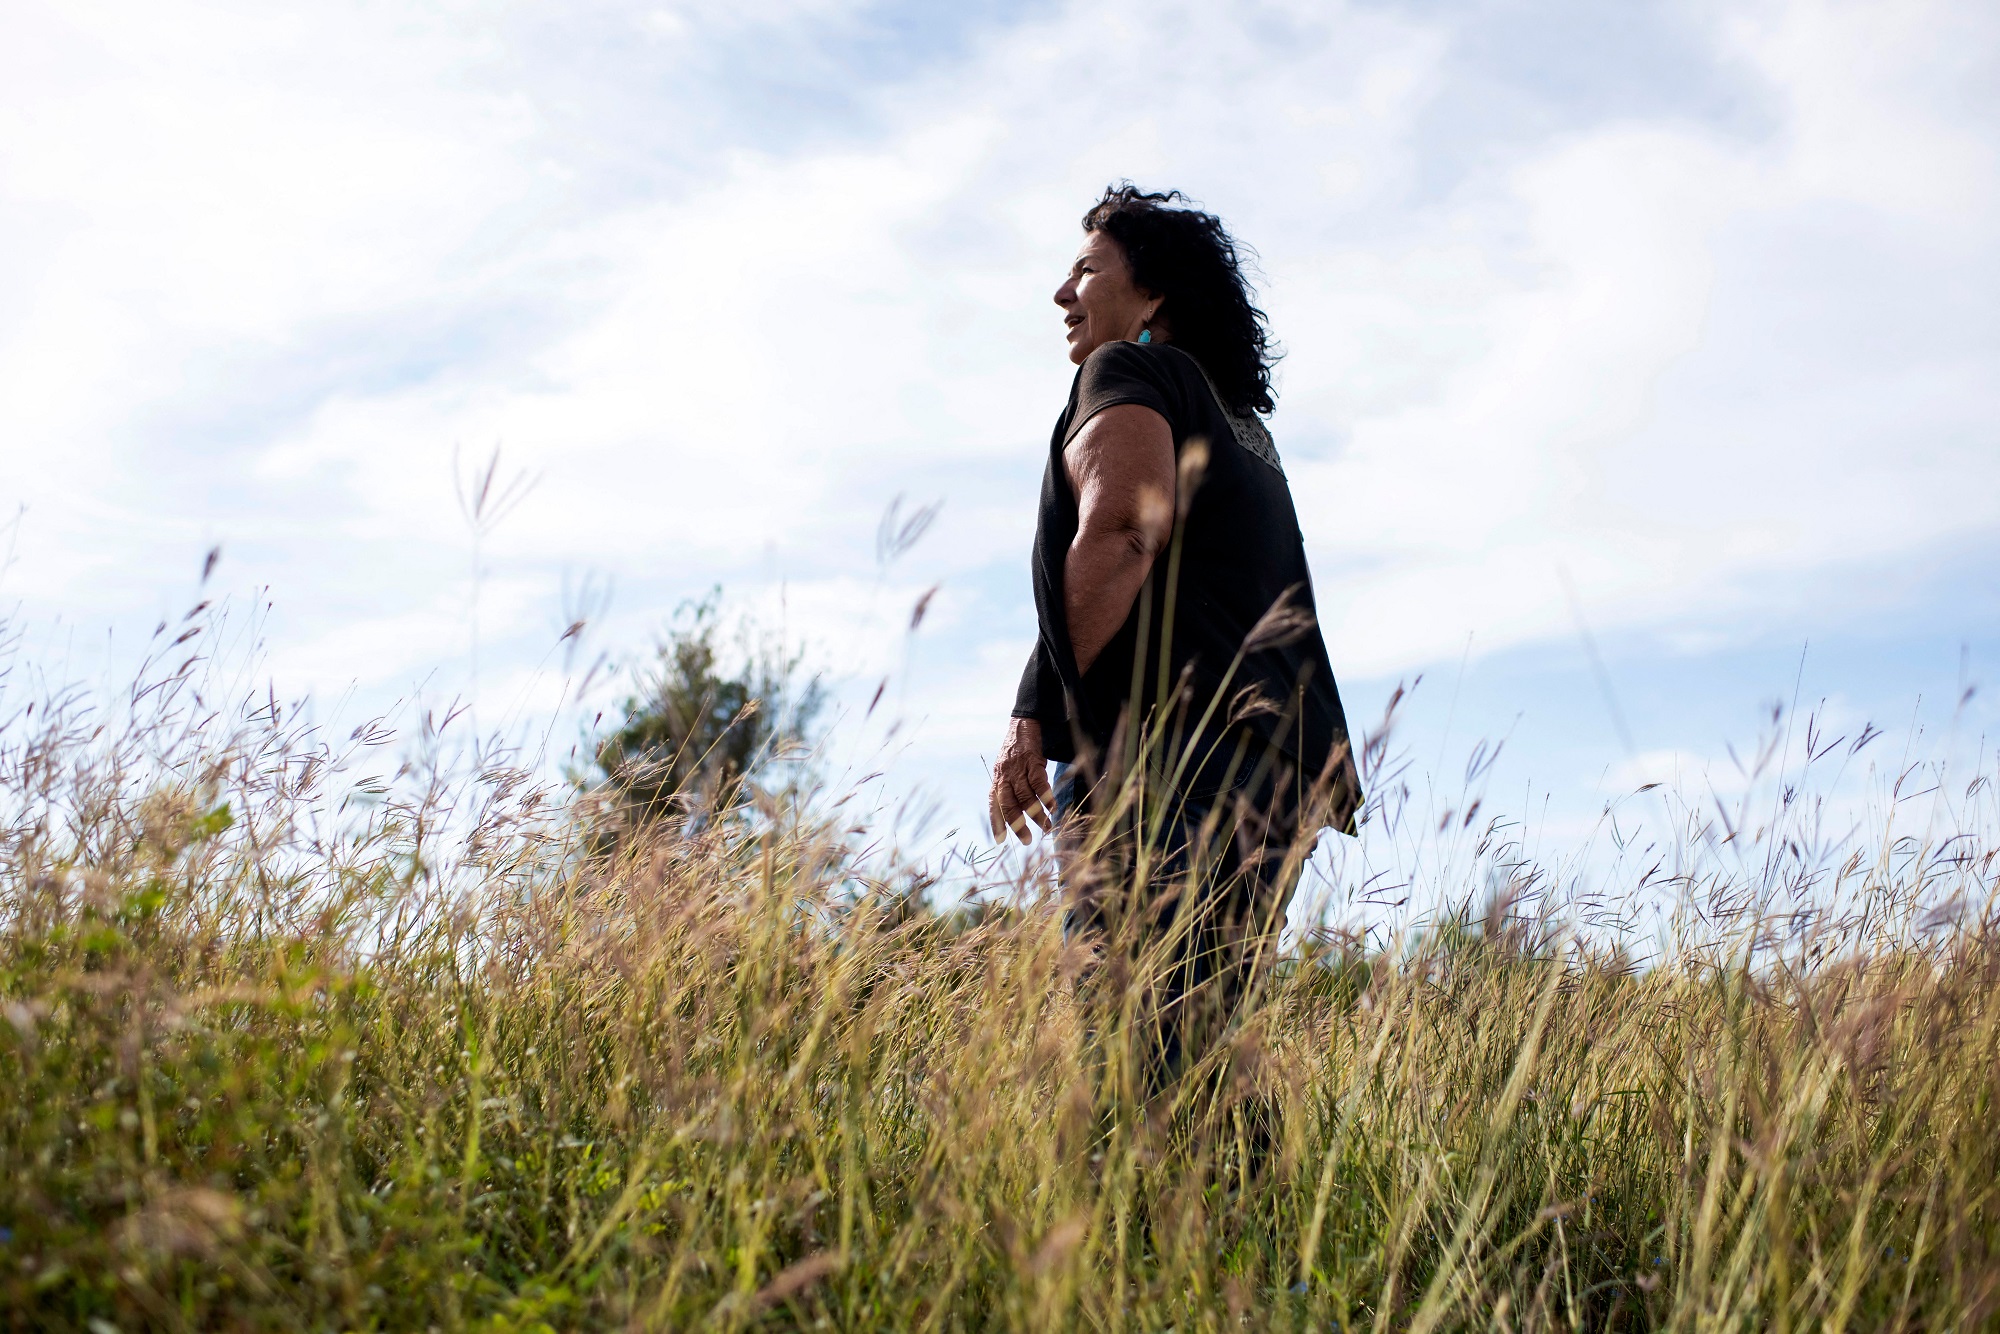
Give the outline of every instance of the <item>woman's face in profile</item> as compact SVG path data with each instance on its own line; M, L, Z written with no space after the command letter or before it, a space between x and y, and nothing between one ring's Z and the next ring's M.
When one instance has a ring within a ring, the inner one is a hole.
M1070 362L1080 364L1104 342L1137 339L1158 299L1134 286L1123 246L1105 232L1097 231L1088 233L1065 282L1054 295L1054 301L1064 309Z

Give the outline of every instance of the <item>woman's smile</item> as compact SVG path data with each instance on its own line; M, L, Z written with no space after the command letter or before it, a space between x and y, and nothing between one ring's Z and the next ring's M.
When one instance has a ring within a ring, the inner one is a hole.
M1133 285L1130 266L1121 244L1105 233L1090 233L1053 300L1063 308L1070 361L1079 365L1100 346L1109 341L1136 339L1152 318L1160 303L1158 297ZM1164 325L1153 332L1156 339L1164 337Z

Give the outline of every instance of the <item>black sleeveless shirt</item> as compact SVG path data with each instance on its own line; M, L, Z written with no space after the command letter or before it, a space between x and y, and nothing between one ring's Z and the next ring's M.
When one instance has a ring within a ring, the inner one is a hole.
M1123 723L1154 718L1191 758L1180 786L1189 793L1208 793L1246 779L1273 748L1305 784L1319 778L1348 729L1317 620L1243 653L1254 626L1280 601L1312 618L1315 612L1303 540L1282 466L1260 419L1228 412L1198 362L1172 345L1118 341L1099 346L1078 370L1067 406L1055 425L1042 490L1032 564L1040 637L1020 684L1013 716L1040 720L1047 757L1067 761L1104 756ZM1168 422L1184 486L1206 450L1175 535L1179 550L1162 550L1129 616L1087 673L1079 673L1066 623L1064 580L1066 557L1078 527L1078 505L1064 465L1063 449L1094 414L1125 403L1151 408Z

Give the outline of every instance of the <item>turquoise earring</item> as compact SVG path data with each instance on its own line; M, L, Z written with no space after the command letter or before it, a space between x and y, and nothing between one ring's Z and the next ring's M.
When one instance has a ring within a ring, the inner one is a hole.
M1150 344L1152 337L1150 329L1142 329L1137 342L1141 344Z

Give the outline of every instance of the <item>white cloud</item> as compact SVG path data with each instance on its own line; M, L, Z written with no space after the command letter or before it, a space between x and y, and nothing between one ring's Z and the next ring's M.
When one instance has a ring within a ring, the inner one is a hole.
M219 539L234 573L273 586L283 674L396 688L464 647L468 539L451 507L450 458L500 444L539 483L487 546L498 580L481 613L494 682L543 659L562 572L598 567L625 590L609 634L639 643L675 600L720 578L766 601L784 583L787 614L859 680L898 662L908 597L944 578L903 702L942 773L1002 719L1027 638L1025 555L1046 434L1069 378L1048 296L1090 195L1113 176L1187 187L1260 247L1286 360L1276 432L1297 492L1340 670L1383 675L1456 655L1472 630L1483 652L1570 633L1559 568L1600 630L1664 626L1687 642L1794 594L1786 579L1858 561L1922 561L1941 544L2000 532L1995 154L1991 15L1974 3L1871 9L1804 0L1699 12L1713 68L1770 103L1768 123L1682 113L1557 116L1537 132L1488 137L1467 90L1526 76L1469 66L1449 13L1301 4L1240 8L1092 0L1006 27L853 95L844 126L784 139L762 120L729 127L703 61L742 60L764 31L841 32L866 14L836 0L801 0L780 17L711 4L590 8L569 45L524 10L17 6L0 47L0 280L0 447L31 519L8 587L33 605L116 618L157 602L158 570L182 571ZM947 502L939 528L887 584L873 567L875 516L896 492ZM809 57L775 38L757 75L779 89Z
M1715 798L1740 796L1749 786L1752 776L1734 757L1717 759L1676 749L1662 749L1643 752L1614 765L1603 785L1607 796L1614 798L1635 795L1651 787L1663 787L1694 806L1703 806Z

